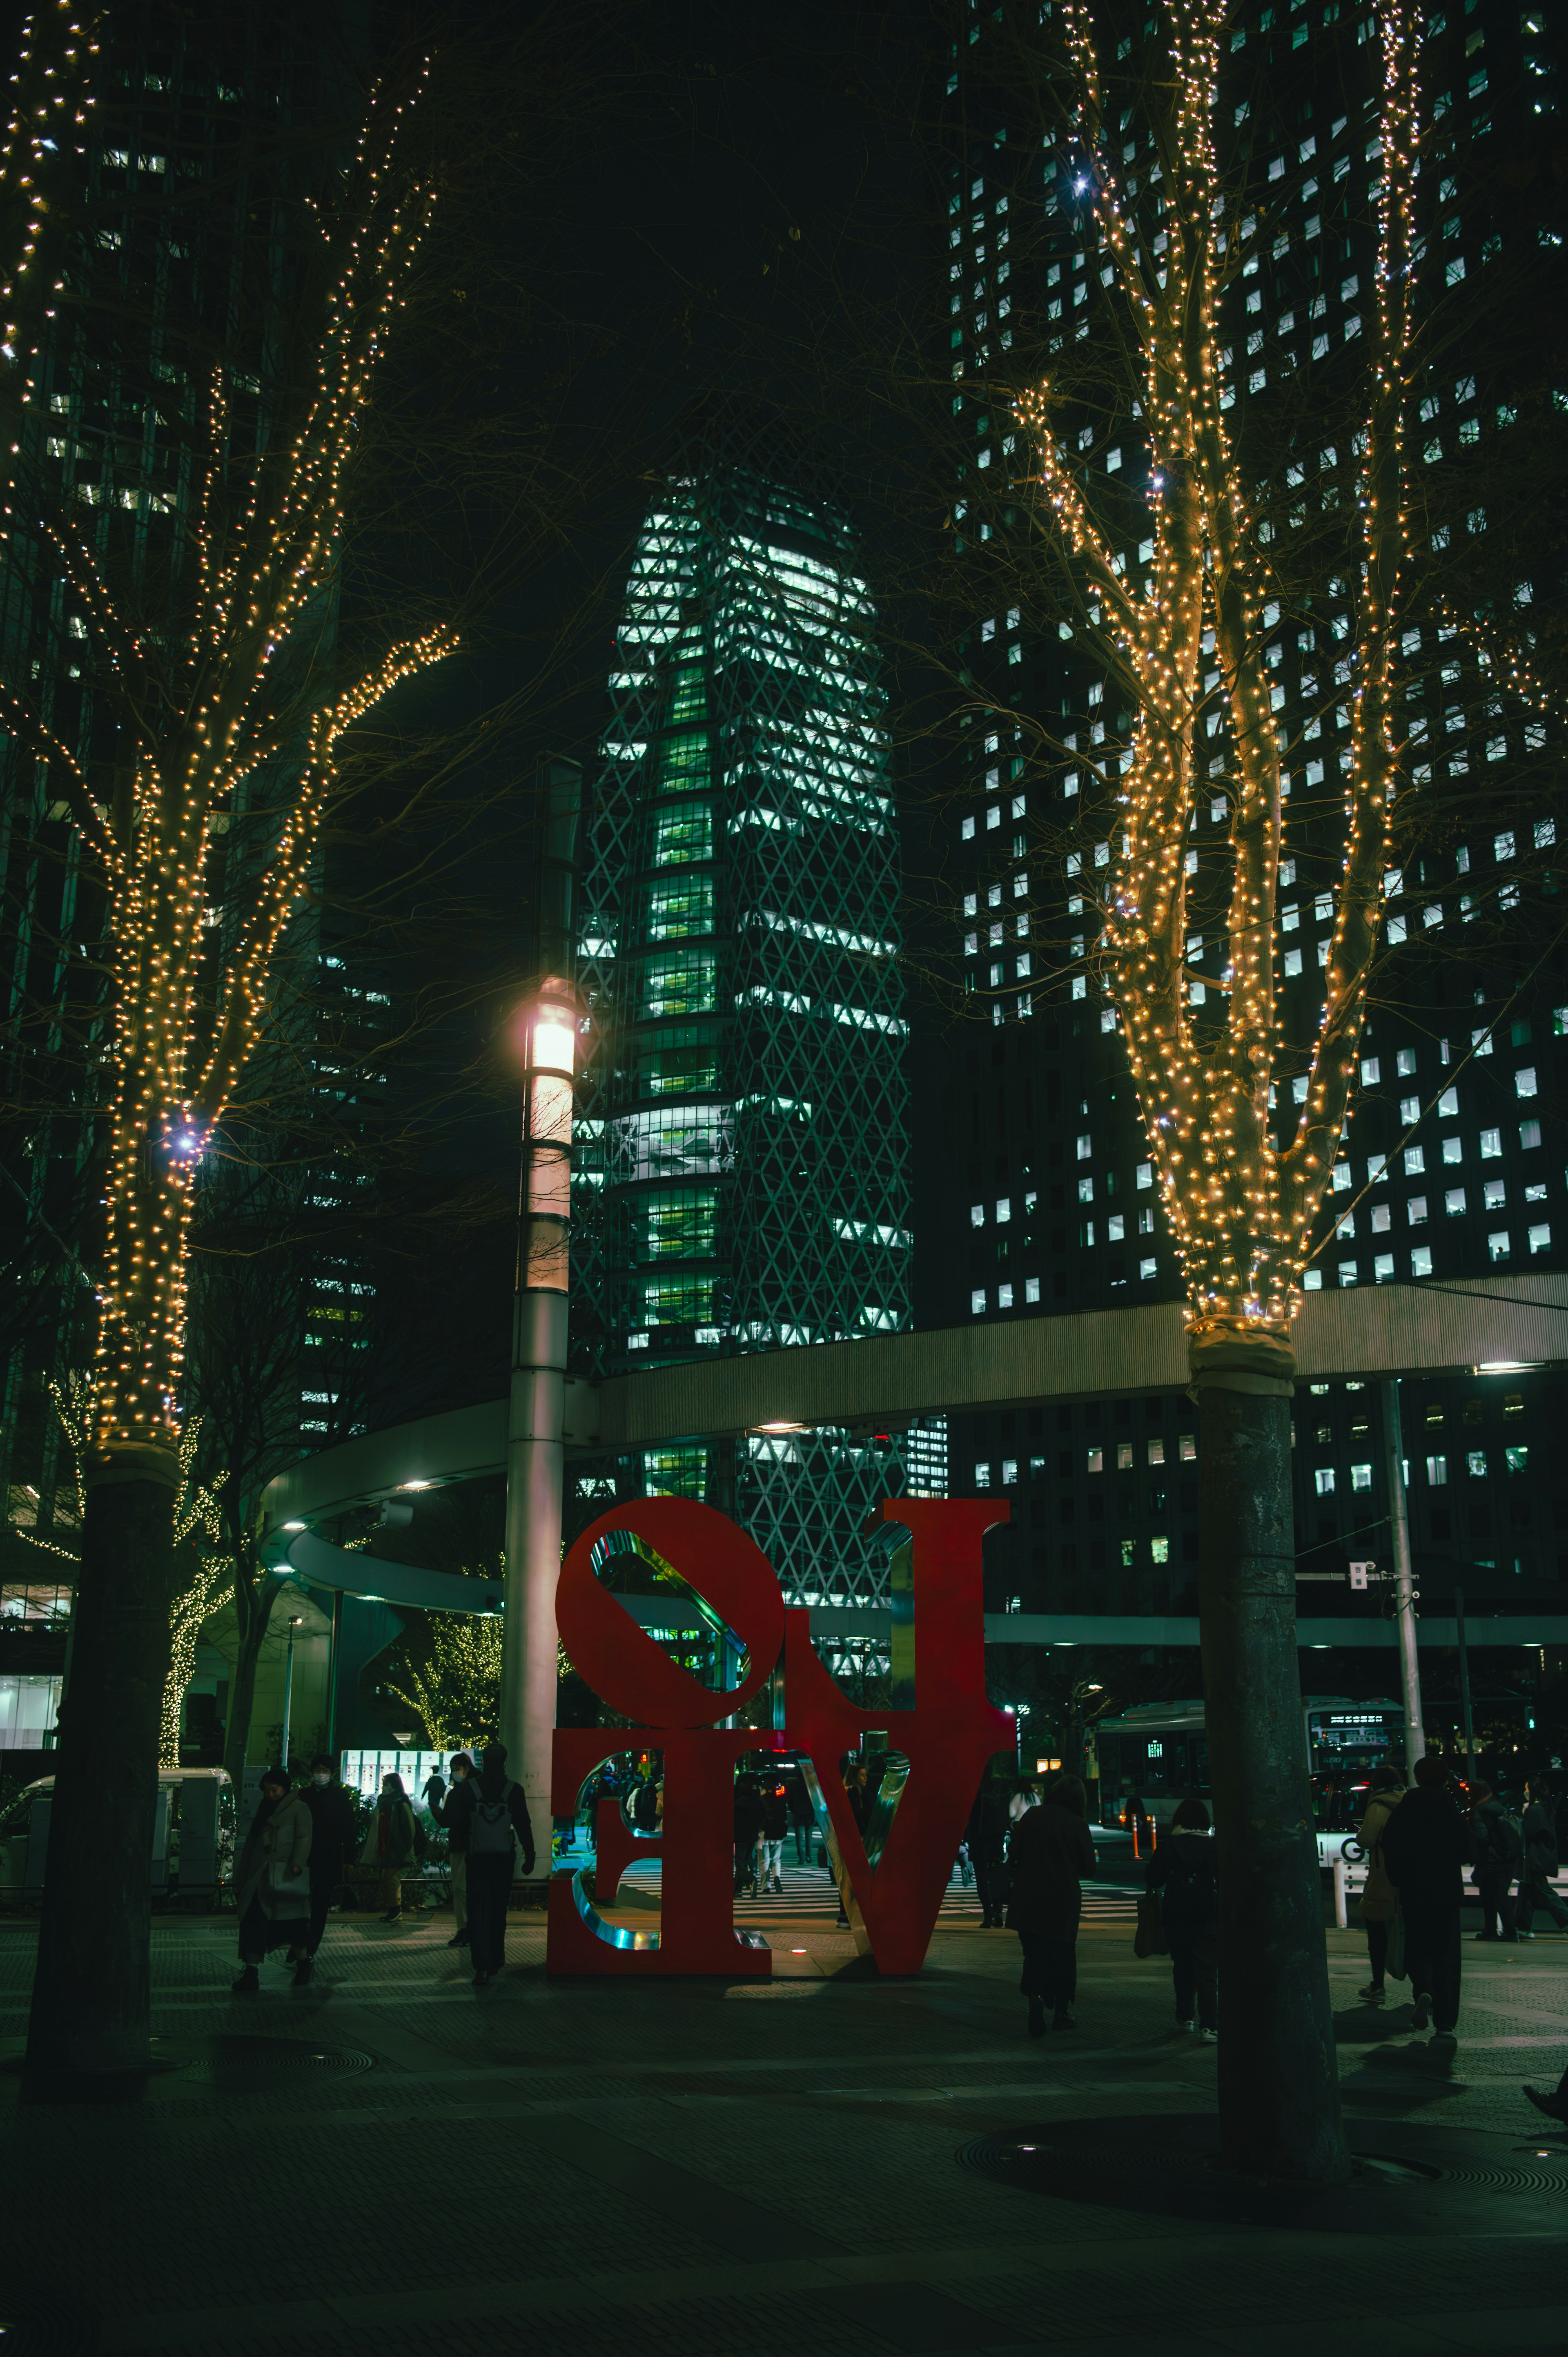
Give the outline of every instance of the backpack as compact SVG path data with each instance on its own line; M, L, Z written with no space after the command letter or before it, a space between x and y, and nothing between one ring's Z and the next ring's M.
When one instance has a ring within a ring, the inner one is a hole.
M1517 1818L1500 1805L1482 1812L1480 1819L1486 1852L1483 1865L1496 1871L1511 1871L1522 1861L1524 1851L1522 1830Z
M510 1802L516 1786L508 1781L499 1799L489 1799L475 1786L468 1840L469 1855L510 1856L513 1847L514 1835Z

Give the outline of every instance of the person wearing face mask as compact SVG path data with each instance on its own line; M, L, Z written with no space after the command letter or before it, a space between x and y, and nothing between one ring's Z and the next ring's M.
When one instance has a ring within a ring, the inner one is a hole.
M288 1953L295 1966L295 1986L308 1986L328 1912L342 1883L345 1857L358 1846L358 1813L353 1796L334 1776L331 1757L320 1753L313 1760L311 1781L298 1796L311 1815L313 1830L308 1861L310 1913L306 1938Z
M461 1750L451 1755L451 1786L441 1805L431 1803L432 1815L448 1833L448 1868L456 1925L454 1936L446 1944L453 1949L470 1946L467 1895L468 1804L457 1805L457 1796L475 1770L475 1762L469 1753Z

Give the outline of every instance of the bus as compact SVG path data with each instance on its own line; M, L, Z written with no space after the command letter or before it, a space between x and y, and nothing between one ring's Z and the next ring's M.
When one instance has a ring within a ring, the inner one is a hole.
M1188 1795L1209 1799L1211 1791L1202 1700L1139 1705L1118 1717L1100 1721L1095 1730L1102 1824L1128 1826L1140 1818L1152 1820L1156 1829L1168 1823L1179 1803ZM1308 1695L1302 1697L1303 1738L1311 1776L1321 1856L1355 1856L1346 1846L1364 1813L1369 1776L1378 1766L1403 1764L1404 1717L1401 1705L1385 1699L1359 1702L1345 1696Z

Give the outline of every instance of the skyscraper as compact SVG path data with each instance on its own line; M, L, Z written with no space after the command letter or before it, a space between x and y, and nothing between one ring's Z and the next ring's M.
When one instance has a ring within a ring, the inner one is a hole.
M906 1328L910 1320L907 1032L899 955L899 852L870 601L847 512L822 474L769 430L721 414L690 431L637 545L610 683L612 715L588 808L578 973L592 1013L594 1043L580 1131L575 1352L586 1367L614 1372L701 1355L802 1346ZM791 1595L811 1600L861 1597L880 1586L880 1560L855 1534L875 1499L905 1486L905 1441L894 1433L775 1432L657 1450L620 1474L637 1487L709 1497L750 1527ZM581 1476L590 1498L615 1477Z

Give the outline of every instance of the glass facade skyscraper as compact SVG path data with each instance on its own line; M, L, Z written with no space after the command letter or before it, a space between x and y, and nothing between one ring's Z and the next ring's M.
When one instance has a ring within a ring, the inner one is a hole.
M612 714L588 806L578 962L594 1037L580 1126L575 1351L585 1371L618 1372L688 1358L851 1339L910 1324L908 1098L898 913L900 863L871 608L847 513L798 457L730 419L695 429L640 533L610 683ZM702 1495L738 1514L802 1598L853 1598L880 1586L880 1559L855 1535L870 1504L906 1485L903 1436L765 1433L660 1450L617 1476L620 1485ZM934 1435L915 1444L927 1480ZM600 1473L584 1493L607 1495L612 1476Z

